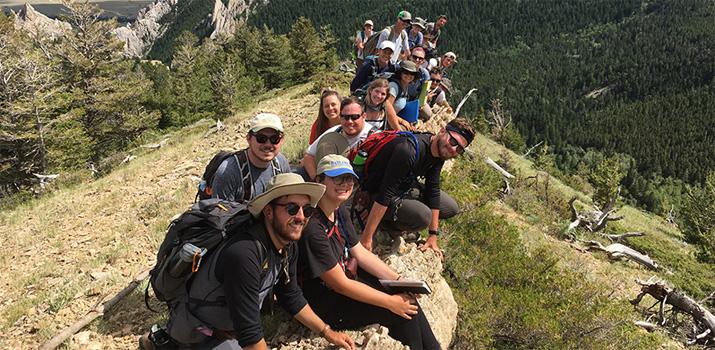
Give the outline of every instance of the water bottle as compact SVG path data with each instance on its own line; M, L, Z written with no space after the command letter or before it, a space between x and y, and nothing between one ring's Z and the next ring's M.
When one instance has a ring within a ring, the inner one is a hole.
M185 243L182 247L180 251L175 256L174 260L171 265L169 272L170 276L175 278L179 278L186 275L191 272L194 257L197 253L199 256L199 260L196 267L198 268L201 258L206 252L206 248L200 248L190 243Z
M362 172L368 156L367 152L363 150L359 150L352 163L354 171L360 176L362 176Z

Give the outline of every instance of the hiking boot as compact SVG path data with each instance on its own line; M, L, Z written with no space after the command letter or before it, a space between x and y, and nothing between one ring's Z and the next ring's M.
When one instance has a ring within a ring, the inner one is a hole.
M139 350L161 350L178 349L177 345L169 335L164 328L154 324L150 331L142 335L139 339Z
M139 349L142 350L156 350L156 348L153 342L149 338L151 334L150 332L146 332L146 333L139 337Z

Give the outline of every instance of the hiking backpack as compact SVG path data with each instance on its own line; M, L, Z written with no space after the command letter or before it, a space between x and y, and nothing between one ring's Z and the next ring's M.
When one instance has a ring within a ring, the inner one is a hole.
M410 137L415 147L417 158L419 155L419 144L414 134L408 131L388 130L372 134L355 147L351 149L347 157L353 166L355 172L362 181L366 180L368 174L369 166L377 155L386 144L398 137Z
M243 200L247 202L252 199L253 187L253 180L251 174L250 164L248 159L247 148L237 152L233 152L221 150L210 160L206 167L199 184L197 193L195 197L195 201L203 200L211 198L213 194L213 190L212 185L216 172L222 163L228 158L232 156L236 157L237 164L241 172L242 185L243 191ZM280 168L276 157L272 161L273 176L280 173Z
M246 203L232 202L214 198L195 202L190 209L171 222L167 233L158 251L156 263L150 272L150 282L145 291L145 305L152 310L148 303L148 290L151 286L156 298L168 304L170 311L188 294L192 280L201 267L203 262L211 256L217 256L220 249L228 239L230 235L237 227L249 225L252 219ZM260 242L254 241L261 255L261 261L265 260L265 249Z
M364 44L363 53L363 57L367 58L369 56L377 54L377 47L380 35L383 31L388 30L389 32L387 40L394 42L397 37L393 32L393 26L389 26L381 31L372 34ZM403 40L406 34L404 30L400 32L399 37L400 40Z

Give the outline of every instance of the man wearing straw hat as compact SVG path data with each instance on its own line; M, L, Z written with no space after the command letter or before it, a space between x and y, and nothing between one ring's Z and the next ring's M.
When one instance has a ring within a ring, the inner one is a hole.
M208 260L211 273L209 280L213 279L218 286L214 286L203 280L195 280L189 293L190 298L205 300L210 298L213 302L198 303L189 311L189 307L176 307L170 316L168 331L174 342L183 347L207 349L266 349L267 345L261 328L260 307L272 288L281 306L297 320L333 344L347 349L354 350L353 340L346 334L334 331L316 315L306 301L297 283L296 272L298 250L295 243L300 239L302 232L325 189L324 185L304 182L300 175L289 173L275 175L267 184L266 191L250 201L247 208L256 220L241 232L234 232L216 256L215 262Z

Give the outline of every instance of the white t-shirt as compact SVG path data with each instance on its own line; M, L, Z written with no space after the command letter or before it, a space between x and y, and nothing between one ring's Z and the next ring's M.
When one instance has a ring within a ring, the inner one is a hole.
M395 33L392 35L394 38L395 49L392 54L391 61L392 64L396 64L399 60L400 55L402 51L409 48L409 44L407 32L403 31L400 33ZM383 41L388 39L394 26L392 26L382 30L378 39L377 46Z
M347 138L349 149L355 146L361 141L368 137L370 130L374 128L371 124L366 122L361 132L354 136L349 137L341 131L341 134ZM306 153L314 157L316 156L317 150L317 146L322 137L327 134L331 132L335 132L339 128L341 128L341 125L337 125L328 129L316 139L313 143L308 146Z

